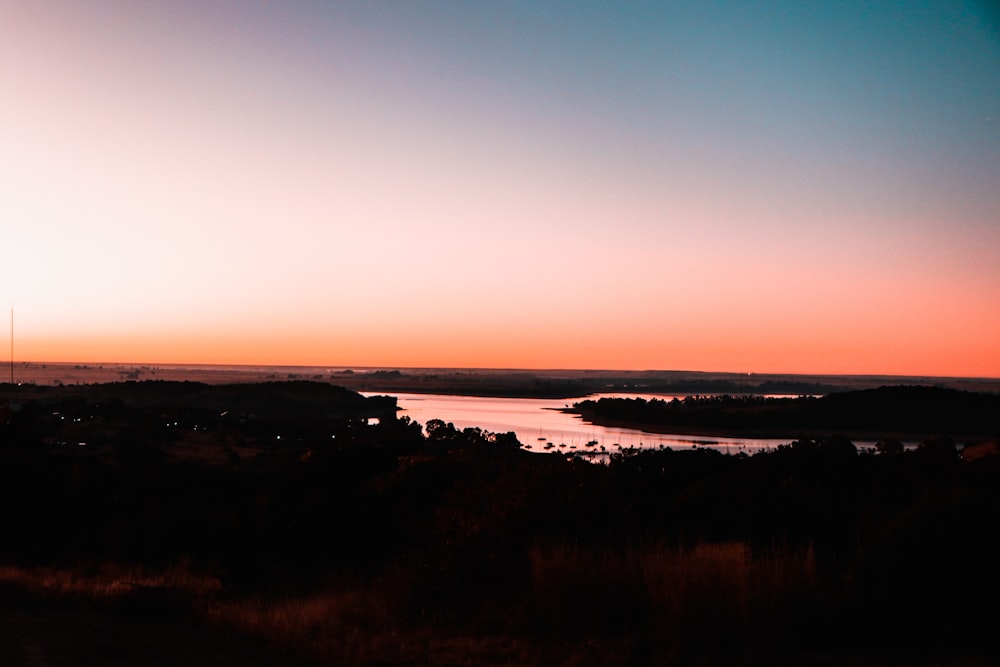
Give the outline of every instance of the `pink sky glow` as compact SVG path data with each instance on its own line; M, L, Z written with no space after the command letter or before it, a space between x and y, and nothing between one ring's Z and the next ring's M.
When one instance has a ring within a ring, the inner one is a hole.
M519 2L454 13L438 2L410 5L315 3L98 3L0 3L0 304L15 308L17 358L40 361L456 367L668 369L762 372L1000 376L1000 45L973 14L942 26L933 12L871 42L864 30L888 30L853 16L815 16L791 3L787 24L754 15L736 22L700 9L674 15L670 3L641 17L611 3L553 24L553 14ZM846 34L824 31L828 21L844 21ZM745 33L717 34L719 25L742 25ZM839 39L856 44L849 62Z

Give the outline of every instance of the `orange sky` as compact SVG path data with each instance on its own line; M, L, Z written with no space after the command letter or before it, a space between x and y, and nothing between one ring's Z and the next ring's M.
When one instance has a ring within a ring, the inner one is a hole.
M587 3L585 12L514 2L451 11L445 3L383 6L294 2L262 7L223 0L205 3L19 3L0 7L0 301L16 310L16 358L37 361L453 367L674 369L758 372L1000 376L1000 45L985 16L930 2L901 23L879 2L866 13L788 3L781 12L679 3L622 7Z

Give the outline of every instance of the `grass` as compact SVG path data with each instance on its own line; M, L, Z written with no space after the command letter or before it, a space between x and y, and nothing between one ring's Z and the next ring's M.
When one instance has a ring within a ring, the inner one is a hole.
M203 597L219 593L222 588L218 578L196 572L186 563L159 569L108 562L70 569L50 567L23 568L11 565L0 567L0 586L21 591L42 599L66 599L99 602L116 602L133 595L138 591L160 590L193 597Z
M531 555L535 622L542 631L561 637L588 637L629 633L647 638L657 653L679 659L687 653L722 652L740 653L753 644L752 637L769 626L772 619L786 619L799 608L815 604L820 593L812 549L773 551L755 555L744 542L699 545L687 550L657 547L605 551L562 545L534 549Z
M405 642L400 639L384 596L379 590L326 590L303 597L284 597L272 598L261 596L237 599L208 600L199 608L210 621L248 635L258 637L276 646L292 647L333 664L363 664L375 655L397 654L406 650Z
M767 618L786 618L790 606L815 589L813 552L754 555L744 543L736 543L702 544L686 551L661 547L602 550L566 545L535 546L529 553L530 570L520 602L513 603L522 613L519 620L491 625L481 619L516 618L514 609L498 615L492 600L483 600L465 624L420 615L420 601L412 599L412 574L397 572L364 582L352 581L300 596L227 595L217 580L182 564L157 571L108 563L76 569L1 567L0 585L27 592L34 599L88 601L133 613L136 609L155 615L156 606L168 608L179 598L188 617L264 642L280 651L293 652L330 665L402 664L527 665L542 662L567 665L624 664L647 657L657 664L681 664L692 654L743 655L752 635Z
M541 664L580 667L635 664L675 666L698 665L881 664L846 655L815 654L816 646L829 645L812 638L797 644L800 633L817 632L836 597L818 572L812 547L754 550L744 542L700 543L687 549L664 546L593 547L579 544L556 543L531 547L522 587L505 602L489 599L478 600L465 619L422 615L415 572L396 568L365 580L345 580L302 595L232 594L216 578L198 572L186 562L158 570L106 562L72 569L0 567L0 592L21 591L44 610L91 603L133 619L137 610L155 622L181 607L183 616L166 616L234 637L244 637L292 659L294 663L344 666L385 665L523 666Z

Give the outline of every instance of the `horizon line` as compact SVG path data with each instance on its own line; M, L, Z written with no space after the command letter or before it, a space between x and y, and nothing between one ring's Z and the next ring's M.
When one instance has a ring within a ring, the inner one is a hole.
M956 380L1000 381L1000 377L985 375L948 375L926 374L874 373L773 372L670 369L579 368L539 367L439 366L375 365L367 364L298 364L264 363L158 362L88 361L44 361L24 360L16 363L23 365L76 365L130 367L219 368L300 368L304 369L335 368L346 370L364 369L377 370L442 371L537 372L542 373L565 372L588 373L664 374L723 375L742 377L764 377L775 376L849 378L910 378ZM14 363L13 357L10 362L13 371Z

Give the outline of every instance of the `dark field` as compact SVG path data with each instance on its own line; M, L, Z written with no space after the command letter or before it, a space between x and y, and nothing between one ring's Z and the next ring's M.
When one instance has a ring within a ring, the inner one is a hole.
M1000 426L995 394L912 389L946 407L928 422L928 407L920 407L922 446L906 452L887 439L876 452L858 452L836 423L817 413L794 425L799 436L774 452L729 456L709 450L615 453L607 465L524 451L511 435L395 420L392 399L366 399L330 382L287 381L224 385L161 381L15 388L18 410L3 416L0 432L0 498L4 515L0 566L0 665L151 665L992 665L1000 658L994 609L1000 590L1000 549L994 535L1000 520ZM844 393L852 416L870 413L891 432L910 432L912 414L879 402L884 392Z

